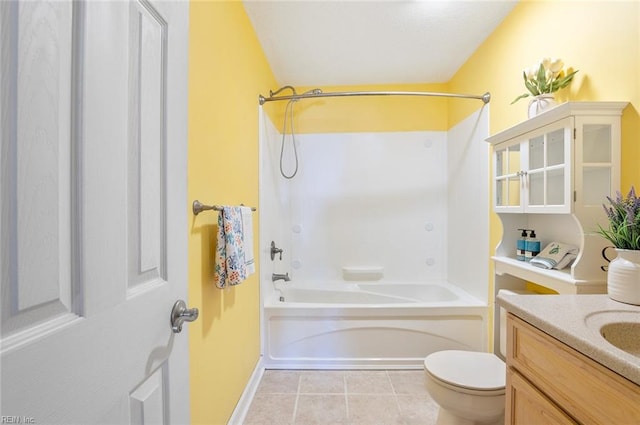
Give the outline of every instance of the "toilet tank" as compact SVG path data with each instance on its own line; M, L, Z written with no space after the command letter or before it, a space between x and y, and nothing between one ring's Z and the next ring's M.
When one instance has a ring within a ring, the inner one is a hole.
M502 307L500 307L500 311L499 324L500 328L499 335L499 348L500 354L506 358L507 329L507 320L506 316L507 314L506 310ZM531 291L525 290L506 289L502 289L498 291L499 294L520 295L532 295L537 293Z

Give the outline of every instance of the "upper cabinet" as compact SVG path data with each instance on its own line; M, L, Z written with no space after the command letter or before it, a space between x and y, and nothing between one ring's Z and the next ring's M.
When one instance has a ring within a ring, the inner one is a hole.
M524 122L488 138L488 142L494 146L493 175L494 210L498 213L575 213L585 206L601 205L606 196L616 192L620 174L620 117L626 102L567 102Z
M627 102L566 102L486 139L493 146L493 206L502 223L503 235L494 257L496 278L495 288L524 286L528 282L534 282L562 293L594 293L606 290L606 275L601 266L606 265L600 254L607 241L597 234L598 224L606 225L606 218L601 205L619 189L620 177L621 114ZM542 248L552 242L561 242L577 247L580 251L572 265L562 270L548 270L539 268L516 258L516 244L522 228L535 230Z

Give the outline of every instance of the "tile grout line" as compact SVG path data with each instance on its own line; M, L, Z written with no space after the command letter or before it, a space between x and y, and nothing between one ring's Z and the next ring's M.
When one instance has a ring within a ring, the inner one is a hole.
M389 374L389 370L385 370L386 374L391 386L392 391L395 402L396 410L399 419L402 415L402 410L401 410L398 398L398 394L392 380L390 375Z
M300 391L302 376L302 374L299 374L298 379L298 383L294 405L293 413L291 421L291 424L294 425L296 421Z
M389 370L385 370L385 373L390 384L392 391L393 394L396 395L396 390L393 384L393 382L389 374Z
M349 404L348 401L348 394L347 379L347 375L345 374L344 373L343 378L344 394L345 402L346 418L348 422L350 418Z

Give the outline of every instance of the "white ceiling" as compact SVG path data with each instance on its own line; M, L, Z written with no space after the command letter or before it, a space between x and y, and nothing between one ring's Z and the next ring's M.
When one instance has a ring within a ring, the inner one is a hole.
M500 0L494 1L474 0L354 1L298 0L294 1L244 0L244 6L256 32L269 63L279 84L301 86L418 83L446 83L511 10L518 0Z

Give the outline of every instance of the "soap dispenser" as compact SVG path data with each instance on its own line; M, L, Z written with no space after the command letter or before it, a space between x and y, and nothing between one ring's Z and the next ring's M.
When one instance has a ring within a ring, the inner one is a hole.
M526 242L527 240L527 229L517 229L521 231L522 231L520 238L517 239L517 244L516 242L517 247L516 252L516 259L521 261L525 261Z
M529 261L540 253L540 241L536 237L535 230L530 230L530 234L528 239L526 240L525 247L526 245L525 252L525 261L529 262Z

